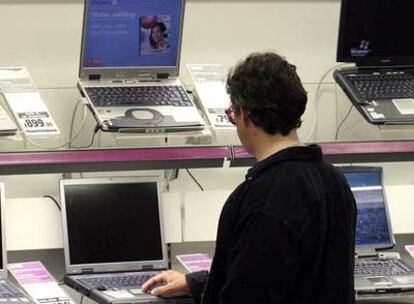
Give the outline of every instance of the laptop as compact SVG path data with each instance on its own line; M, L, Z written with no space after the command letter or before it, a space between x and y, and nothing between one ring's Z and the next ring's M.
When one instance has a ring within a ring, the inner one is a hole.
M152 133L202 130L205 124L197 108L178 79L184 14L185 0L85 0L83 35L78 88L87 101L101 129L105 131L124 131Z
M157 297L141 291L140 286L152 276L168 268L168 254L164 236L158 177L125 177L121 178L107 178L62 180L60 184L64 239L64 250L66 270L64 282L69 286L99 303L166 303L166 299ZM174 303L179 301L183 303L191 298L183 298L167 299Z
M397 292L410 290L414 290L414 268L407 262L401 259L397 253L393 252L381 251L383 249L392 248L395 243L393 234L384 191L382 171L381 167L340 167L346 178L354 195L356 202L358 211L355 241L356 254L354 275L355 285L355 290L359 293L378 293Z
M1 265L0 272L0 302L3 303L14 303L12 304L22 303L26 304L35 303L25 294L7 279L8 272L7 269L7 255L5 235L5 199L4 184L0 183L0 223L1 227L0 248L1 252L0 265Z
M337 61L355 63L357 67L335 70L334 78L356 108L368 122L378 125L391 124L414 124L414 41L410 35L412 27L412 13L414 9L414 1L410 0L342 0L337 50Z

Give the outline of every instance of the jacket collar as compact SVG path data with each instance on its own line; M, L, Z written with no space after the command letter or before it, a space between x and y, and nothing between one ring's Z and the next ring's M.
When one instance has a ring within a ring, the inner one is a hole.
M252 179L258 175L270 166L282 161L296 160L297 161L318 161L322 160L322 152L321 148L317 145L309 145L307 146L295 146L286 148L275 153L271 155L265 159L257 163L251 168L247 171L246 179Z

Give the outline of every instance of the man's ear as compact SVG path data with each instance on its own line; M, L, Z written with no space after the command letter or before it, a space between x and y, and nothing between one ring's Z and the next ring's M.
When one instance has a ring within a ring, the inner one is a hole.
M246 126L249 126L250 122L251 122L249 118L249 112L245 109L242 107L240 109L240 117L244 122Z

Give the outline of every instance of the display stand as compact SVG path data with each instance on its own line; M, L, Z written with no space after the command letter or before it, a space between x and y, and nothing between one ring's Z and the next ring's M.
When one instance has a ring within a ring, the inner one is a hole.
M409 140L414 138L414 125L384 125L382 126L378 126L378 129L383 140L394 140L396 139Z
M0 152L15 151L19 151L24 149L24 142L20 132L18 132L14 135L0 136Z
M147 134L145 133L121 132L110 133L106 132L101 132L100 135L99 147L171 147L195 145L195 146L212 144L213 142L212 134L210 129L207 125L203 130L179 132Z

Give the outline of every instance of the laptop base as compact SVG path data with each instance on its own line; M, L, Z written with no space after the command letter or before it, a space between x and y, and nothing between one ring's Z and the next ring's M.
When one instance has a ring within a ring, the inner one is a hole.
M86 296L98 303L106 304L147 303L172 303L177 303L181 304L194 303L191 297L187 296L179 297L164 298L153 296L153 295L141 292L139 288L132 288L128 290L105 290L89 289L79 283L76 279L80 275L65 275L64 279L64 283L75 290L81 294Z
M385 98L365 99L359 95L357 90L352 83L349 76L361 73L366 73L366 71L361 71L358 69L343 69L334 71L334 78L335 80L358 111L364 118L368 122L375 125L409 125L414 124L414 92L412 98L402 98L398 97L392 98ZM412 109L409 108L409 104L412 104Z

